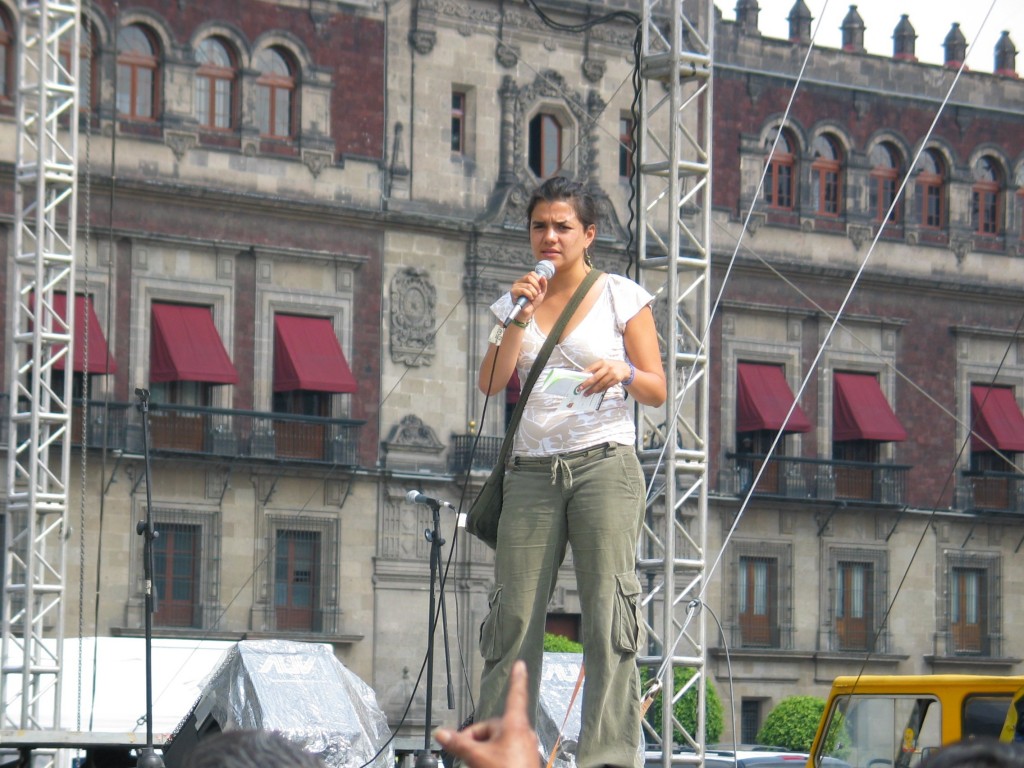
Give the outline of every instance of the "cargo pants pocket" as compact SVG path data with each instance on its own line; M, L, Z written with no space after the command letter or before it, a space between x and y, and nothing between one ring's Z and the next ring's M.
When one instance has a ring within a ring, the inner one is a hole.
M637 653L645 642L646 634L641 618L640 605L641 585L635 572L632 571L616 575L616 587L615 608L613 620L613 643L616 650L621 653Z
M497 585L488 595L489 612L480 626L480 641L479 645L482 657L488 661L494 661L502 657L504 643L501 636L501 620L500 599L502 589L501 585Z

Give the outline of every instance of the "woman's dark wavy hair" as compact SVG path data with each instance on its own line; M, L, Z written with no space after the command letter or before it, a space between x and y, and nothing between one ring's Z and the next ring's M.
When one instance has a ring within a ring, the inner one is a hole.
M576 215L585 230L592 225L596 226L598 217L598 207L594 198L582 183L560 176L554 176L542 183L531 195L527 208L527 222L532 216L532 212L538 203L568 202L574 208Z

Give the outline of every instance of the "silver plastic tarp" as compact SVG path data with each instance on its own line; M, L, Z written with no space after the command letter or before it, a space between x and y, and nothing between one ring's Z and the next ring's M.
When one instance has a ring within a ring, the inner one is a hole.
M212 716L223 731L243 729L277 731L317 755L331 768L354 768L367 764L383 768L395 765L394 749L390 744L374 759L376 754L391 736L386 717L377 704L373 690L343 665L327 645L276 640L239 642L226 652L222 661L206 680L202 694L193 711L199 723Z

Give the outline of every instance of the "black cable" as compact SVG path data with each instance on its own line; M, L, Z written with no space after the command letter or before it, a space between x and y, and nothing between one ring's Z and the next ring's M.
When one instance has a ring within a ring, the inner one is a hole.
M640 16L630 11L615 11L577 25L564 24L553 20L540 8L535 0L526 0L527 3L547 26L558 31L576 33L584 32L594 27L617 19L625 20L639 26L642 22Z

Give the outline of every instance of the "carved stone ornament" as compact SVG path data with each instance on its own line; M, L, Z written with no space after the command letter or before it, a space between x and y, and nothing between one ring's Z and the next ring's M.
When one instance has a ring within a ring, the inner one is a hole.
M301 153L302 161L307 167L315 179L318 177L324 168L328 167L332 161L332 153L315 150L303 149Z
M397 272L391 282L390 343L392 361L412 366L423 366L432 364L435 350L436 290L425 269L407 268Z
M860 250L863 244L871 238L872 231L870 227L852 224L848 226L848 236L856 250Z
M194 133L183 131L166 130L164 136L164 141L174 154L176 159L180 161L188 150L194 147L198 144L198 136Z
M391 427L384 443L388 451L401 450L409 450L437 454L444 450L445 446L438 439L433 429L428 426L417 416L409 414L402 418L398 424Z
M598 83L604 75L606 70L606 62L602 59L596 59L588 58L583 61L582 68L583 75L590 83Z
M503 42L499 42L495 51L495 58L500 65L506 68L514 68L518 62L520 54L518 47L509 45Z
M425 55L431 53L436 43L437 36L435 31L431 30L410 30L408 38L409 44L418 54Z
M958 265L961 265L968 254L972 249L972 243L969 239L961 238L952 238L949 245L955 256Z

